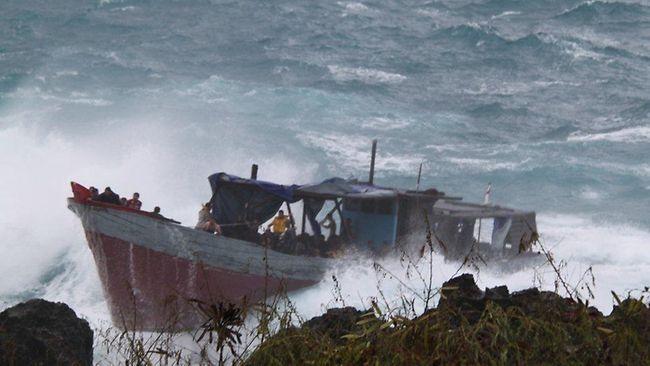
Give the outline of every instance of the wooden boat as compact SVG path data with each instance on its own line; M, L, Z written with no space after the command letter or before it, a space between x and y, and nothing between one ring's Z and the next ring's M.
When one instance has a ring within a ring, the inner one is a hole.
M498 257L511 257L531 252L530 243L536 236L535 214L497 206L468 204L434 189L415 191L373 185L374 147L369 182L332 178L316 184L286 186L257 180L255 165L250 180L219 172L209 177L212 190L212 215L223 228L223 235L218 235L184 226L156 214L92 200L88 189L72 182L73 197L68 199L68 206L80 219L95 261L114 324L125 329L152 330L180 330L198 325L202 320L195 310L196 301L209 304L228 302L239 303L256 301L281 291L293 291L319 283L328 270L345 263L350 258L336 257L322 248L334 246L338 254L350 248L375 254L422 245L428 221L436 241L446 248L451 259L463 257L469 247L477 247ZM258 233L259 225L269 220L285 205L291 217L291 228L281 236ZM492 244L473 237L476 222L494 219ZM335 217L339 226L324 239L318 219L327 213ZM297 223L291 212L301 210L301 220Z

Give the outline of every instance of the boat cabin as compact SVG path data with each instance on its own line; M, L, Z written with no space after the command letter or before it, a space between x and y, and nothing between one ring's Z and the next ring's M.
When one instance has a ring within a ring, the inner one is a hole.
M295 254L320 255L331 256L341 249L352 247L384 254L399 245L404 251L414 246L421 247L427 232L432 232L432 238L445 250L448 257L461 258L474 247L503 255L516 254L531 250L531 243L537 239L535 213L486 204L482 205L462 202L460 197L449 197L436 189L410 190L378 186L373 184L377 141L373 140L368 182L331 178L316 184L298 185L283 185L257 180L257 165L253 165L250 180L219 172L209 177L212 193L212 215L221 226L224 235L270 246L272 249ZM260 226L272 219L284 206L289 216L290 228L282 235L273 235L267 231L259 233ZM419 189L421 165L417 183ZM321 227L328 229L325 234Z
M316 237L315 241L333 241L346 246L353 245L359 248L375 251L381 251L394 246L401 234L409 229L404 221L409 218L409 203L416 198L420 201L427 202L431 212L434 202L445 194L435 191L413 193L393 188L379 187L368 183L338 178L332 178L316 184L298 186L294 185L289 186L253 179L246 179L222 173L218 173L209 177L213 192L212 203L213 209L212 214L222 227L224 235L255 241L263 240L258 232L259 227L274 217L280 209L288 213L292 226L286 236L296 236L293 240L304 241ZM335 230L322 228L323 220L329 215L334 221Z
M481 237L480 230L489 226L480 223L492 219L491 243L503 250L520 250L519 241L524 236L530 239L535 230L534 214L496 206L462 203L459 198L449 197L437 190L413 191L379 186L366 182L336 178L331 178L316 184L300 185L281 185L255 179L247 179L219 172L209 177L212 190L212 214L221 227L225 236L269 245L272 249L295 254L320 255L328 256L341 249L352 247L377 253L383 253L395 248L396 244L423 243L425 237L427 219L436 239L442 241L442 247L448 247L451 256L461 253L476 242L483 246L491 244L485 240L488 235ZM277 214L280 209L288 214L291 225L288 231L280 237L260 232L260 228ZM324 220L328 215L334 220L334 228L324 229ZM476 227L480 232L475 235Z

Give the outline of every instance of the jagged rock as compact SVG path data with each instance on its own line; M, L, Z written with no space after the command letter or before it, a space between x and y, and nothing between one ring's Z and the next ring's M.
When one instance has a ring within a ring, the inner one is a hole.
M438 307L445 306L445 303L454 303L458 300L477 300L483 298L483 293L475 283L473 275L469 274L463 274L453 278L443 283L441 291L441 296Z
M93 333L86 321L77 317L74 311L65 304L51 302L40 299L33 299L10 308L0 313L0 365L92 365L93 349Z
M331 337L335 342L339 342L342 336L352 333L357 327L357 323L363 314L364 313L352 307L346 307L342 308L338 308L328 309L326 313L320 316L315 317L304 323L302 327L309 329L322 335Z
M471 321L477 321L485 306L484 292L479 289L474 280L473 275L469 274L462 274L443 283L441 290L441 296L438 305L438 309L454 309L460 311Z
M540 291L536 288L510 293L506 285L480 291L471 275L462 275L444 283L438 308L429 310L414 319L372 319L380 323L370 326L356 325L363 313L352 308L332 309L322 316L313 318L301 328L292 328L291 332L280 333L266 340L266 347L261 347L244 363L249 365L278 364L427 364L434 365L457 364L503 364L648 365L650 358L650 307L640 299L619 300L611 315L604 317L598 310L579 301L562 297L554 292ZM343 341L339 338L346 334L355 334ZM334 341L322 346L328 336Z
M510 296L509 289L504 284L503 286L499 286L491 288L486 288L484 296L486 299L495 300L499 300L508 299Z

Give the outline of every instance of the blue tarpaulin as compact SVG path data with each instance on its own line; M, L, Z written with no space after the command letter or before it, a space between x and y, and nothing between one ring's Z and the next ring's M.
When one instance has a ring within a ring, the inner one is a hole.
M211 201L213 207L212 214L219 224L232 224L248 222L256 222L261 224L271 218L280 208L284 202L292 203L305 198L305 211L308 219L315 232L321 231L316 218L323 205L324 200L339 197L362 197L375 198L396 196L397 191L389 188L383 188L353 181L348 181L341 178L331 178L317 184L305 185L282 185L264 181L247 179L223 173L212 174L208 179L212 188L213 195Z
M211 201L213 207L212 214L219 224L228 224L248 222L254 222L263 223L272 217L280 208L284 202L292 203L296 201L294 197L294 191L299 187L296 185L286 186L264 181L246 179L224 173L215 173L208 178L213 194Z

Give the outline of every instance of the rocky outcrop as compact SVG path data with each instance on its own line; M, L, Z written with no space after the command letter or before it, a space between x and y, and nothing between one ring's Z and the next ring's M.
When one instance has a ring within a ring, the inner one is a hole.
M0 313L0 365L92 365L93 351L93 333L87 321L78 318L73 310L63 303L55 303L40 299L33 299L10 308Z
M343 308L338 308L328 309L326 313L320 316L312 318L303 324L303 328L309 329L314 332L330 338L336 342L341 342L343 336L357 330L357 323L363 314L364 313L352 307L345 307Z
M524 365L555 364L590 365L650 365L650 308L644 299L629 298L622 300L615 296L617 304L609 317L582 302L534 288L511 293L505 285L481 290L471 274L463 274L442 284L438 306L414 318L407 318L387 312L378 318L371 313L362 313L353 308L331 309L325 314L307 321L302 327L282 330L262 343L244 363L249 365L282 364L312 364L329 365L352 364L421 364L434 365L467 364Z

